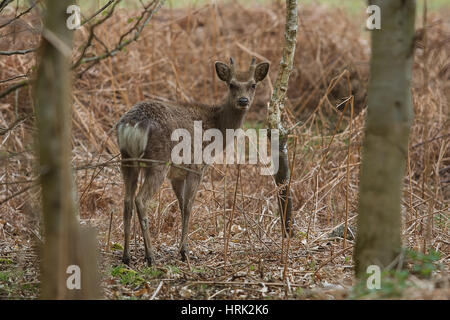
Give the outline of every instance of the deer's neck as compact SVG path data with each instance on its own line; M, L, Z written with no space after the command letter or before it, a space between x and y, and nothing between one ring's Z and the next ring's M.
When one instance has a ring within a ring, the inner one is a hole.
M221 105L216 115L215 123L217 128L225 135L227 129L237 129L242 126L243 120L246 114L246 110L238 110L231 105L227 100L225 103Z

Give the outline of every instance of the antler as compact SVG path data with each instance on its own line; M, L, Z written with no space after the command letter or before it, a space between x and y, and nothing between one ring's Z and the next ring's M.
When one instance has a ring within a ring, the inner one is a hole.
M252 57L251 63L249 69L249 73L251 77L253 77L255 72L256 66L255 61L256 63L256 61L255 57Z
M230 65L231 73L234 77L235 72L235 68L234 61L232 57L230 57Z

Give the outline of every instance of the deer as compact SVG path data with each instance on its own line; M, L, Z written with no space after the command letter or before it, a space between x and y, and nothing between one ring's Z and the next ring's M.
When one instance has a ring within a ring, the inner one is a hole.
M242 71L235 70L234 60L230 57L230 65L220 61L214 63L216 73L219 79L227 85L227 93L222 102L214 105L160 101L155 99L137 103L120 118L116 125L117 141L122 159L120 167L124 185L123 219L124 229L123 263L130 265L130 229L133 213L133 206L135 206L144 241L145 258L149 267L156 262L149 232L149 222L146 211L147 204L158 190L167 177L170 181L172 188L177 198L181 216L182 229L179 250L182 262L189 258L188 239L190 215L200 182L208 165L204 163L187 165L183 167L170 166L171 152L175 142L171 140L171 134L174 130L182 128L188 130L192 134L195 121L201 121L203 131L212 128L220 130L224 135L227 129L238 129L242 127L243 121L254 99L257 85L265 78L269 70L269 62L261 62L257 64L253 57L248 70ZM139 190L136 194L140 175L144 178ZM155 162L138 162L147 159Z

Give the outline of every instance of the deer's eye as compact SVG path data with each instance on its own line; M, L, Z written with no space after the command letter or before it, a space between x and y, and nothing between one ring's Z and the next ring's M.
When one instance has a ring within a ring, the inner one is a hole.
M230 90L233 89L237 88L236 87L234 84L230 83L229 86Z
M256 89L256 83L255 83L251 85L252 90L253 89Z

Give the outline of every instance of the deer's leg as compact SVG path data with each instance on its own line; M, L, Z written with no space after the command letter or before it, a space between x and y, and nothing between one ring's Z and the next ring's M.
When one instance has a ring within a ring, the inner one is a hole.
M178 199L181 212L182 220L182 231L180 245L180 250L181 256L183 261L185 261L189 251L188 248L188 243L189 223L191 210L194 202L197 191L198 186L201 180L201 176L193 173L189 173L184 181L182 180L176 180L172 181L172 185Z
M184 196L185 180L171 180L171 184L174 192L178 200L180 211L181 212L183 212Z
M155 260L150 237L147 212L146 211L147 206L148 202L156 192L159 188L163 182L168 170L168 166L158 166L145 169L145 179L143 184L139 191L135 201L137 211L144 240L145 252L145 256L147 260L148 265L152 265Z
M124 249L122 261L126 264L129 264L130 260L130 229L133 213L134 199L136 191L138 180L139 172L139 168L134 166L130 163L121 166L121 171L123 176L125 192L124 203L123 215L124 223Z
M186 180L171 180L172 187L175 194L178 200L180 210L182 218L182 233L184 236L184 227L185 207L184 205L185 201L185 197L184 193L185 189L185 184ZM186 251L180 254L182 255L182 260L184 261L186 257L185 258ZM182 240L180 243L180 253L182 246L181 248ZM187 250L187 248L184 249ZM183 235L182 238L183 240Z

